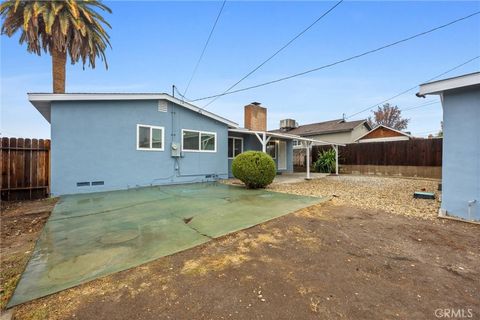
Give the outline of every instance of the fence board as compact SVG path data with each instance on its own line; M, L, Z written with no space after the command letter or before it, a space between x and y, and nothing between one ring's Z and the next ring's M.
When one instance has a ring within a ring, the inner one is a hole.
M1 200L21 200L42 198L48 196L49 190L49 170L50 140L37 139L9 138L3 137L1 140L1 184Z

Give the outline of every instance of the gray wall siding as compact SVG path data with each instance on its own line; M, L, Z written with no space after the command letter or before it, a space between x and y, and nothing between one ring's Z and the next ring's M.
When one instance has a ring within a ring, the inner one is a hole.
M216 174L223 178L228 177L227 144L227 126L219 122L169 102L168 112L159 112L157 108L158 100L146 101L57 102L52 103L51 128L51 192L55 195L123 189L132 187L174 183L183 183L207 180L204 175ZM171 156L170 146L173 141L181 146L181 129L190 129L217 132L217 151L213 153L195 152L184 152L178 163ZM164 151L143 151L137 150L136 134L137 124L160 126L164 127ZM76 182L105 181L105 186L85 187L77 187Z
M442 201L441 208L450 215L457 216L468 220L468 201L473 200L478 202L472 206L472 220L480 220L480 168L480 90L475 90L452 93L446 92L443 98L443 116L444 120L443 157L442 179L443 184Z
M351 142L348 143L352 143L354 142L359 138L364 135L369 131L364 124L362 124L353 129L351 133Z

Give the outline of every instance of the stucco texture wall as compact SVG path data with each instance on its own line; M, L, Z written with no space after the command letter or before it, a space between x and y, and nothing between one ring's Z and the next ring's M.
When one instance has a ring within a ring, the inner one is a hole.
M206 175L217 175L221 178L226 178L228 174L227 147L227 125L172 103L168 104L167 112L158 112L158 100L142 101L103 101L57 102L52 103L51 118L51 193L55 195L123 189L140 186L207 181ZM181 129L189 129L216 132L216 153L184 152L178 162L172 157L170 148L172 141L181 146ZM137 150L137 124L159 126L164 127L164 151L149 151ZM77 187L77 182L105 181L103 186Z
M443 166L442 170L443 182L443 189L441 209L449 215L471 220L480 220L480 102L480 88L465 91L445 92L443 98L443 130L444 134L443 143ZM470 205L470 216L469 213L469 201L477 201Z

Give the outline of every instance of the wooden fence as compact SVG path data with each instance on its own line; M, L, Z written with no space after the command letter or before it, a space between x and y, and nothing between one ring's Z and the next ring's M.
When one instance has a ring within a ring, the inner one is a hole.
M339 147L339 163L345 165L365 165L388 166L415 166L440 167L442 164L442 139L411 139L413 140L382 142L360 143L347 144L345 147ZM319 151L332 148L329 146L314 146L312 149L312 160L316 161Z
M437 179L441 178L442 154L442 139L412 139L414 140L347 144L345 147L339 147L339 165L340 173L351 173L358 174L402 176L433 178ZM294 171L305 171L306 155L304 150L300 149L294 149ZM313 146L311 154L312 165L318 158L319 151L330 149L332 146Z
M1 140L1 151L0 155L1 161L1 200L20 200L44 198L49 195L50 140L36 139L10 138L3 137Z

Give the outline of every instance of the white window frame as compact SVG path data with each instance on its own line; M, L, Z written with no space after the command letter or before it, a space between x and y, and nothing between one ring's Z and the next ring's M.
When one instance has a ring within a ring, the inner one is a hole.
M137 150L142 151L164 151L165 141L165 131L164 127L158 126L149 125L141 124L137 124L136 144ZM150 148L144 148L139 146L139 133L140 127L148 127L150 130ZM162 148L152 148L152 141L153 143L152 134L152 129L158 129L162 130L161 140L162 144Z
M244 138L242 137L229 136L228 139L234 139L241 140L241 152L239 153L243 153L244 151ZM228 155L228 144L227 146L227 157ZM228 157L228 159L232 159L235 157ZM234 147L235 143L235 141L233 146ZM232 150L234 151L236 149ZM227 141L228 143L228 140Z
M216 153L217 151L217 133L215 132L202 131L189 129L182 129L181 131L182 135L181 144L181 148L182 152L195 152L212 153ZM199 133L199 150L185 149L184 148L184 131L195 132ZM214 145L214 150L201 150L201 137L202 133L205 134L214 135L215 142Z
M271 158L275 160L277 159L278 145L278 140L273 140L272 142L272 140L267 143L267 148L269 143L274 143L274 154L275 156ZM267 154L269 154L268 151Z

